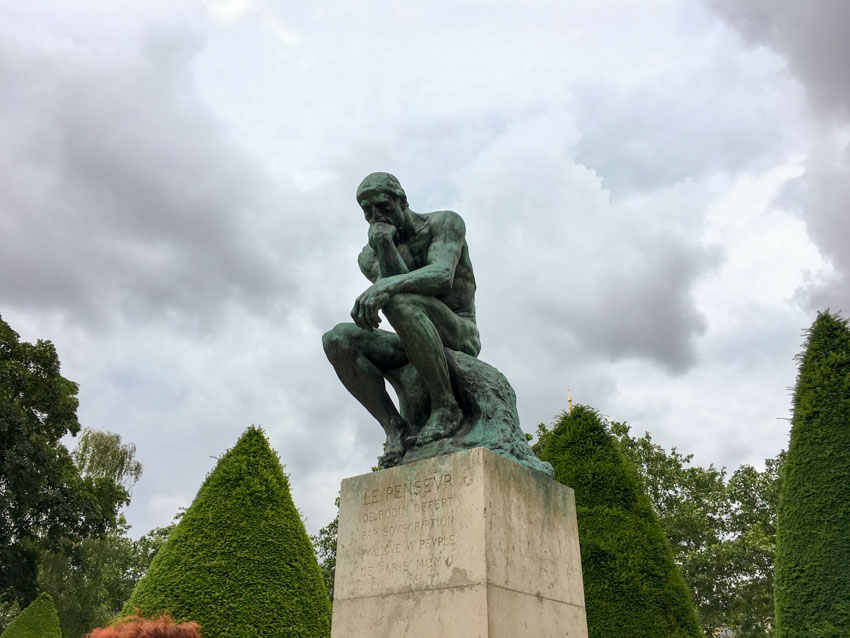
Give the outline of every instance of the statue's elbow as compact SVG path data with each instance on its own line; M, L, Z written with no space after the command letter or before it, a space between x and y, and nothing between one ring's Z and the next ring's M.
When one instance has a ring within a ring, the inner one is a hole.
M454 273L452 270L446 269L441 269L437 274L436 281L438 290L437 294L448 294L451 290L453 285Z

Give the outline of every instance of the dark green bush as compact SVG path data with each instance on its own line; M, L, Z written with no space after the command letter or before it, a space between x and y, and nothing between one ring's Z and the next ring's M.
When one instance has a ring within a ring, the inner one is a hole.
M778 638L850 637L850 330L846 320L827 312L820 314L809 331L802 355L794 398L794 414L779 506L775 567L775 603L777 634Z
M51 597L47 593L42 593L7 626L0 638L62 638L62 634L56 608Z
M575 489L589 638L698 638L701 634L689 591L675 563L667 540L646 496L641 490L636 472L627 462L597 412L585 406L576 406L570 414L563 414L552 430L545 433L534 447L540 458L552 464L558 481Z
M252 427L247 430L235 445L220 460L134 590L122 613L126 615L138 608L144 617L167 611L177 620L193 620L200 624L204 638L321 638L330 634L330 607L321 572L302 522L291 498L287 478L261 430Z

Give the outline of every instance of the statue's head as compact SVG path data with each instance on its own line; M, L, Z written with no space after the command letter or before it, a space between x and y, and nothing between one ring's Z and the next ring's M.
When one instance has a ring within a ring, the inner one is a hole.
M379 194L390 194L400 202L402 209L407 208L408 204L406 195L398 180L394 175L384 172L374 172L363 179L357 189L356 197L359 204L363 205L364 199L372 195Z

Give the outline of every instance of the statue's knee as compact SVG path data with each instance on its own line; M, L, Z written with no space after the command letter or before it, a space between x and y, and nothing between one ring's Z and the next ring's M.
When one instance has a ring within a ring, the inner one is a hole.
M384 313L391 323L415 316L423 312L423 298L421 295L409 294L397 294L392 297L389 302L383 309Z
M352 324L339 324L322 335L322 341L324 350L328 358L332 360L351 347L352 337L351 328L357 328Z

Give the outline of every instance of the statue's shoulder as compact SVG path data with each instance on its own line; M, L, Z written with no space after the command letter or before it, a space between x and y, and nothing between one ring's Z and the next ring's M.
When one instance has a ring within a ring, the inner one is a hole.
M440 228L448 229L465 234L465 222L459 214L450 210L445 210L441 211L437 211L424 215L430 219L430 223L435 225Z

